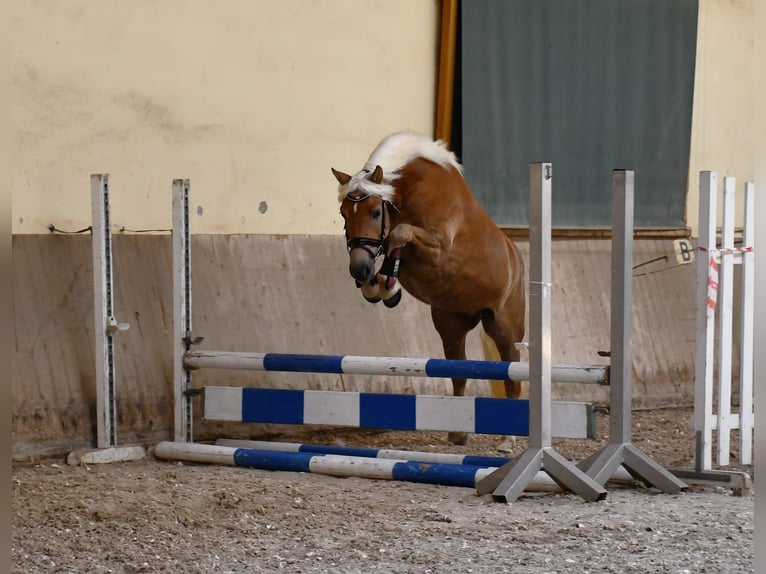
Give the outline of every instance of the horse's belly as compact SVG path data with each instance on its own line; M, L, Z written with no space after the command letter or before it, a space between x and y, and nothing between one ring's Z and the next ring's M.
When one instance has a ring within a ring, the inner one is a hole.
M495 309L503 305L507 297L513 296L509 291L510 286L522 273L519 261L510 250L506 239L498 229L494 236L486 229L484 234L473 234L466 237L457 238L437 255L431 250L420 251L409 244L403 248L399 279L404 289L417 299L429 305L460 313L475 313L487 309Z
M431 273L422 273L408 274L403 272L400 276L401 284L407 292L420 301L431 306L468 314L475 313L485 309L494 307L505 291L507 282L503 281L489 285L485 279L481 280L467 275L447 275L442 272L435 270Z

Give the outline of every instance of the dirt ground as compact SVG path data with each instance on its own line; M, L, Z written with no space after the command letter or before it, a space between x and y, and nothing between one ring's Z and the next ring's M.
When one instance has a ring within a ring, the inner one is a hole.
M610 487L606 500L589 504L574 494L531 493L510 504L494 503L490 497L478 497L473 489L155 461L71 467L61 459L14 465L13 473L12 563L14 572L121 573L158 572L206 573L212 572L453 573L490 572L529 573L753 573L753 495L741 497L722 487L691 487L687 492L671 496L643 486ZM692 467L691 409L636 411L633 417L633 444L668 467ZM443 433L365 433L357 431L290 437L307 442L495 455L498 437L472 436L465 447L449 446ZM553 447L570 459L579 461L605 444L608 431L608 420L600 414L598 441L556 440ZM513 454L523 451L527 440L518 438ZM753 467L738 467L752 474Z

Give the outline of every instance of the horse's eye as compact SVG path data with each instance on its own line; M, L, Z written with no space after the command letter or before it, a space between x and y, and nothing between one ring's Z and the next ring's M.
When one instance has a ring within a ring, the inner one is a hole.
M371 213L371 218L374 220L376 220L380 218L381 214L381 209L374 209Z

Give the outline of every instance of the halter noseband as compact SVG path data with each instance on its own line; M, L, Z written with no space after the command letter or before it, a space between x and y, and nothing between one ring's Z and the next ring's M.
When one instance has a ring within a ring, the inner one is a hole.
M382 198L382 218L380 236L378 239L367 237L355 237L349 238L346 228L344 228L346 239L347 248L349 252L353 249L360 247L368 251L374 260L377 260L384 251L384 244L386 236L386 218L387 208L392 209L397 213L401 210L391 201ZM354 203L361 203L375 194L365 193L366 194L354 197L349 195L345 197Z

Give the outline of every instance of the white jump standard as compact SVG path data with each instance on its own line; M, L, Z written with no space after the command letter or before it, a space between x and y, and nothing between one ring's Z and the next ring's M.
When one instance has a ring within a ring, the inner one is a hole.
M741 248L734 245L735 177L723 177L722 245L718 249L716 241L718 178L715 171L701 171L699 183L699 233L697 258L696 333L694 390L695 470L673 469L674 474L692 483L731 487L736 494L748 495L752 486L752 479L747 472L712 469L714 431L717 438L716 463L728 466L730 457L730 432L739 429L739 463L752 464L754 420L753 399L754 238L755 232L754 207L754 184L746 181L744 192L744 224ZM739 408L732 410L732 385L734 265L741 266L740 287L740 331ZM718 360L717 389L714 383L714 362L717 354ZM716 319L718 319L718 345L715 344ZM717 390L717 405L713 400Z
M752 437L754 425L753 388L754 222L754 184L745 183L743 245L740 249L734 246L735 177L723 177L722 248L716 248L716 212L717 172L706 171L700 173L699 240L697 266L697 339L695 370L695 426L697 446L695 461L697 471L710 470L712 466L712 431L717 431L717 464L724 466L729 464L730 452L730 433L732 429L740 429L739 461L743 464L752 464ZM739 412L731 413L732 384L732 328L734 289L734 264L741 265L741 319L739 393L740 404ZM714 330L716 315L719 315L718 390L717 414L713 409Z
M110 225L109 174L92 174L90 178L92 218L92 253L94 297L95 373L96 395L96 448L76 450L68 454L67 462L73 465L130 461L145 458L145 450L142 445L118 446L117 429L116 378L114 343L113 336L129 328L129 324L120 322L115 319L111 223Z

